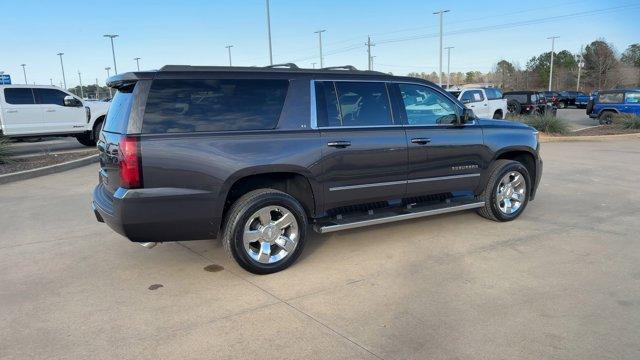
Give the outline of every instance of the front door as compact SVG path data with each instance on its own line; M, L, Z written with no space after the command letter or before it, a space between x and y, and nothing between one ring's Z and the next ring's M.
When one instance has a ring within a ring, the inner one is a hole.
M628 91L625 95L624 113L633 114L640 116L640 91Z
M475 193L479 184L481 171L484 165L483 160L487 153L483 143L482 129L475 121L461 125L456 124L462 108L436 88L418 84L399 84L398 86L404 106L400 113L405 125L408 147L408 173L407 196L416 196L447 193Z
M2 107L3 131L5 135L21 135L38 134L42 133L42 110L40 106L35 103L34 95L31 88L23 87L9 87L4 89L3 93L4 99L4 103Z
M401 125L394 123L386 84L382 82L340 82L323 81L315 83L315 93L317 101L318 127L320 131L322 143L322 179L325 210L344 206L403 198L406 189L407 147L405 134Z
M64 102L64 98L69 95L61 90L49 88L34 88L36 100L43 107L43 129L48 133L67 133L82 132L86 127L87 122L86 113L84 106L65 106Z

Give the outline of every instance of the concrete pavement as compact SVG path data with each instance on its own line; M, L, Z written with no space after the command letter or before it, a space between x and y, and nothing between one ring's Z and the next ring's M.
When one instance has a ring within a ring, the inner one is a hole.
M312 235L299 261L285 272L264 276L250 275L226 258L220 244L215 240L163 244L151 250L134 245L95 221L89 205L98 167L91 166L41 178L0 186L0 359L48 358L83 359L259 359L272 358L299 359L640 359L640 239L638 235L640 196L638 189L640 140L543 144L545 170L537 198L517 221L502 224L485 220L471 211L324 235Z
M14 142L11 144L10 151L12 156L17 156L40 155L48 153L55 153L80 150L80 151L89 149L88 147L80 144L75 137L61 137L57 138L44 138L40 141L32 141Z

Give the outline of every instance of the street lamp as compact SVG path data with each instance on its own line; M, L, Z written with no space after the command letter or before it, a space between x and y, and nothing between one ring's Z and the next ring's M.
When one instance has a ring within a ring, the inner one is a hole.
M552 89L553 68L554 56L554 51L555 39L559 38L559 36L554 36L546 38L552 40L551 52L550 59L550 70L548 87L548 91L551 91Z
M61 52L56 54L60 57L61 70L62 70L63 81L64 89L68 88L67 87L66 79L65 74L63 62L62 56L65 54Z
M580 84L581 74L581 70L584 66L585 65L583 56L582 55L582 48L580 54L576 55L576 60L578 64L578 69L577 82L576 91L580 92Z
M79 81L80 87L81 98L84 98L84 95L82 81L81 72L78 70Z
M233 66L232 65L231 50L231 48L234 46L232 45L228 45L224 47L228 50L229 67Z
M136 60L137 67L137 71L140 71L139 61L141 58L139 57L134 58L135 62Z
M435 15L439 15L440 28L439 53L439 73L438 71L439 86L442 87L442 73L443 41L443 14L450 11L451 10L442 10L432 13Z
M105 69L107 73L107 80L110 76L110 73L111 67L105 67ZM112 96L112 91L110 86L109 88L109 93L111 99Z
M317 33L319 37L319 46L320 64L320 68L322 68L324 67L323 62L322 41L322 33L327 31L325 30L319 30L314 32L315 33Z
M272 48L271 32L270 15L270 0L266 0L267 23L268 37L269 53L269 57L270 65L273 65Z
M26 72L25 67L26 69L26 64L22 63L24 64L19 65L23 68L23 72L25 84L28 84L27 79Z
M119 73L117 71L116 59L115 57L114 44L113 39L119 36L120 35L114 34L106 34L102 36L110 39L112 51L113 60L114 68L114 72L115 74Z
M447 51L447 89L449 89L450 85L450 61L451 49L455 48L451 46L445 48Z

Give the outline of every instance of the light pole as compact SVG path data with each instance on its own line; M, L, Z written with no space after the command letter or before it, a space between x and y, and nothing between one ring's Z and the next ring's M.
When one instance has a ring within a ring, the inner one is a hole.
M140 71L139 61L141 58L139 57L137 57L133 59L136 61L137 68L137 71Z
M450 11L451 10L442 10L432 13L435 15L439 15L440 32L439 41L439 73L438 71L439 86L442 86L442 68L443 46L443 14Z
M315 67L316 63L314 62L312 63L310 64L312 64L312 68L315 69Z
M81 98L85 99L84 98L83 86L82 83L81 72L78 70L79 81L80 87Z
M269 59L270 65L273 65L272 48L271 32L270 15L270 0L266 0L267 23L268 36L269 54Z
M327 30L319 30L314 32L315 33L317 33L319 37L319 46L320 64L320 68L322 68L324 67L323 62L322 41L322 33L326 31Z
M451 49L455 48L451 46L449 47L445 47L445 48L447 51L447 89L449 89L450 85L450 61Z
M53 81L51 77L50 80L50 85L53 86Z
M110 73L111 67L105 67L105 69L107 73L107 78L109 78L110 77ZM112 97L112 91L110 86L109 89L109 96Z
M23 72L25 84L28 84L27 79L26 72L25 67L26 69L26 64L22 63L24 64L19 65L23 68Z
M558 36L553 36L546 38L552 40L551 52L550 59L550 70L548 87L548 91L551 91L552 89L553 68L554 55L554 51L555 39L560 37Z
M95 94L96 100L99 100L99 87L98 78L96 78L96 96Z
M227 48L228 52L229 66L230 67L232 67L231 49L234 46L232 45L228 45L224 47Z
M63 80L64 88L66 89L67 86L66 81L65 73L64 68L62 56L65 54L61 52L57 54L60 58L61 69L62 71Z
M584 66L584 59L582 55L582 47L580 53L581 54L576 55L578 66L578 71L577 82L576 91L580 92L580 84L581 74L581 70Z
M113 39L119 36L120 35L114 34L106 34L102 36L110 39L112 51L113 60L114 68L114 74L118 74L117 69L115 54L114 47L114 43Z

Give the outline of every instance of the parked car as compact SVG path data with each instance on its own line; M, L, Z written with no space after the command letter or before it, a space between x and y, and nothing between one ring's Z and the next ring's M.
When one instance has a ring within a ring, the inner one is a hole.
M476 116L483 118L504 119L508 111L507 106L507 100L503 99L501 90L494 88L467 88L457 91L451 91L450 93L456 97L468 108L472 110Z
M578 108L586 108L590 98L590 95L587 94L583 92L578 92L576 97L575 100L575 106Z
M628 89L626 90L618 90L600 91L594 99L590 111L588 114L590 118L597 118L600 124L611 124L612 122L613 115L622 113L627 114L634 114L640 116L640 89Z
M560 103L560 100L565 98L558 93L553 91L543 91L542 94L546 99L547 101L552 103L552 105L558 107Z
M78 97L62 89L52 86L20 85L0 85L0 133L5 136L13 138L55 136L74 136L82 144L88 146L94 146L109 107L108 103L84 101Z
M515 114L534 115L542 115L546 114L549 108L547 104L547 99L545 98L543 93L534 91L514 91L510 92L505 92L503 96L507 101L508 109L509 113Z
M125 73L107 79L108 85L117 90L98 142L100 158L99 182L92 195L95 217L132 241L152 247L156 242L220 238L227 253L247 271L261 274L272 273L290 266L301 253L310 230L324 233L475 208L482 217L501 222L516 219L535 196L542 172L537 131L525 124L500 120L478 119L464 105L440 87L428 81L370 71L358 71L351 67L302 70L290 63L284 68L166 66L157 71Z

